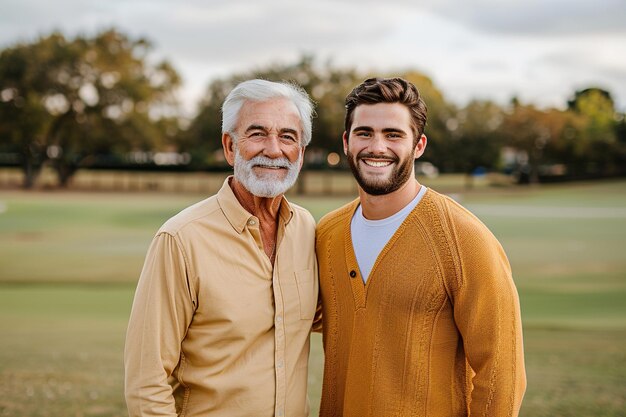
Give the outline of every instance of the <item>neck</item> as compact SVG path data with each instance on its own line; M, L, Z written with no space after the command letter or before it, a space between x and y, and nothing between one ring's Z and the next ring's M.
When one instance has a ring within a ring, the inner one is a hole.
M258 197L249 192L240 182L233 178L230 183L230 186L237 199L244 209L259 219L259 225L263 247L265 253L273 265L275 261L278 218L278 214L283 195L271 198Z
M249 192L240 182L233 178L230 183L231 188L237 199L243 208L258 218L261 222L266 221L276 221L277 219L283 195L270 198L256 196Z
M421 186L416 179L410 179L397 190L385 195L372 195L365 193L359 186L360 203L362 207L362 212L364 217L369 220L380 220L389 217L403 209L408 203L416 197L419 192Z

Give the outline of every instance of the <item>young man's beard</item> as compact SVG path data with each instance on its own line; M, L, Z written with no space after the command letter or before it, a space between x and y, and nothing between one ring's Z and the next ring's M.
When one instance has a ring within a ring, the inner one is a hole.
M396 156L396 161L393 162L397 164L393 169L389 177L383 179L373 178L365 178L361 174L359 167L359 160L365 158L377 159L377 155L363 153L357 156L357 161L352 153L348 150L347 157L352 173L360 186L367 194L374 195L383 195L391 193L397 190L411 178L413 173L412 166L414 160L410 158L403 160Z

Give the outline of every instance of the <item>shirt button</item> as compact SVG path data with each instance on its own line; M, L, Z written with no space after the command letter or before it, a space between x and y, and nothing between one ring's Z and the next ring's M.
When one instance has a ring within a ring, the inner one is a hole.
M256 220L254 219L249 219L248 222L247 222L249 226L253 226L256 225Z
M277 412L277 416L280 417L284 416L283 415L283 410L278 410Z
M351 270L349 274L352 278L356 277L356 275L357 275L355 270Z
M281 316L277 316L276 318L276 322L280 323L282 321L282 317Z
M277 365L278 368L282 368L283 366L283 361L279 361Z

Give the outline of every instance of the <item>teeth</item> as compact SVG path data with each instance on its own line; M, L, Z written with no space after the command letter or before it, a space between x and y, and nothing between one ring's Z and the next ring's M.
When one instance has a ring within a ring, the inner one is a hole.
M393 162L389 161L379 161L367 160L363 160L364 163L370 166L375 167L385 167L389 165Z

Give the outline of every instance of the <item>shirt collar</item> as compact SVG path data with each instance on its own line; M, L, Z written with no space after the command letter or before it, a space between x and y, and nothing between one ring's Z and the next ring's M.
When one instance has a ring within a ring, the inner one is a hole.
M255 217L250 213L240 204L230 186L230 182L233 177L232 175L226 178L220 190L218 191L217 196L218 203L224 214L231 225L238 233L242 233L250 218ZM286 226L289 223L293 216L293 209L285 197L282 196L279 212L279 217Z

